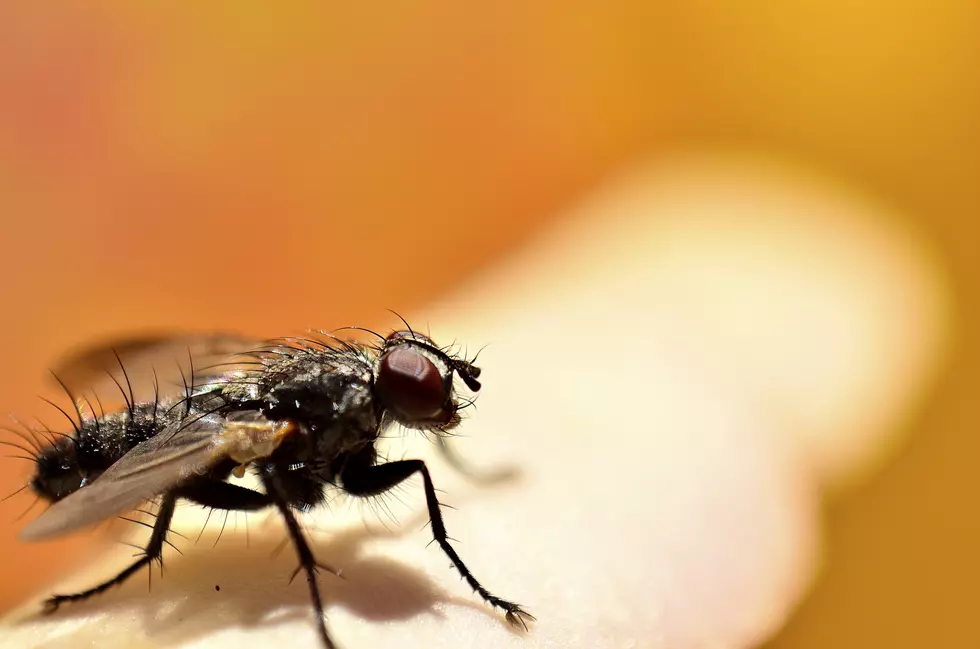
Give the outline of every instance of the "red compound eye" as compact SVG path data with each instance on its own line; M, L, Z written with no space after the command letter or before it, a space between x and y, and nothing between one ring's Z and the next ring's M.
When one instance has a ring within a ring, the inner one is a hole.
M381 359L376 384L376 390L385 404L394 409L405 418L412 420L434 419L444 410L448 397L442 376L432 361L424 355L409 348L401 347L390 351Z

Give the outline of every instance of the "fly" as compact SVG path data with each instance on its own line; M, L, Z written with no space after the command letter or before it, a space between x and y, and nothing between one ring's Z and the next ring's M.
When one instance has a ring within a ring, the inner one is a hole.
M503 610L508 623L526 629L533 617L517 604L494 595L476 579L449 542L433 482L424 460L381 461L375 445L387 429L395 424L433 434L454 467L464 468L445 444L445 436L460 424L460 411L472 402L458 397L454 378L474 393L481 389L479 367L410 328L376 336L373 344L343 339L322 331L316 338L288 338L261 344L226 335L134 339L115 346L97 346L71 358L56 374L67 392L95 385L97 377L109 376L122 393L124 408L96 416L90 402L72 396L79 417L73 431L37 451L30 489L52 505L21 532L21 539L39 540L67 533L133 509L146 499L161 498L159 513L142 556L114 577L79 593L54 595L46 601L46 610L54 611L63 603L84 600L119 584L161 558L176 504L181 499L215 509L252 511L274 507L282 517L307 579L323 646L335 647L326 628L317 576L318 563L294 514L324 504L328 488L338 488L353 496L368 497L386 492L415 474L421 475L434 539L472 589L491 606ZM150 364L175 344L190 350L191 357L223 360L185 378L183 394L162 397L155 371L151 398L138 398L120 352ZM254 490L226 481L232 475L241 476L248 469L256 474L263 489ZM107 373L110 362L122 368L124 382Z

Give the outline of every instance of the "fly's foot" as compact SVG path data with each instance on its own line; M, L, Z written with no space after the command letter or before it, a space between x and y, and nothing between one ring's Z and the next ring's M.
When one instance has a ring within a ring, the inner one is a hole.
M528 630L528 625L537 619L532 615L523 609L518 605L514 604L510 604L504 607L506 613L505 618L512 627L526 631Z
M326 571L341 579L347 579L341 575L343 569L336 569L328 565L317 562L313 562L313 572L318 573L320 569ZM300 564L290 576L289 583L291 583L300 572L304 569L304 565Z

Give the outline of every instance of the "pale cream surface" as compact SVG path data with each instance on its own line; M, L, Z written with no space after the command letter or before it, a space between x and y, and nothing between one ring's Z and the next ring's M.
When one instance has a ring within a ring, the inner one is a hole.
M445 504L446 525L463 559L491 591L524 604L539 620L527 634L514 632L460 582L429 535L419 481L412 480L382 507L342 500L307 517L318 558L341 571L342 579L322 573L329 628L341 648L425 647L438 648L542 647L682 649L753 646L779 627L813 581L819 558L819 498L822 489L865 477L898 441L893 434L940 368L948 336L948 305L942 275L921 244L885 209L831 185L751 159L728 155L678 158L644 166L608 183L530 247L410 320L429 323L435 339L481 347L484 390L455 442L459 452L481 467L512 467L517 475L498 486L474 486L455 474L420 437L408 435L387 445L389 456L428 458ZM34 600L1 623L0 647L317 647L307 589L302 577L287 583L296 561L291 547L269 558L285 534L274 516L231 517L218 544L213 544L224 517L216 512L199 542L206 513L190 507L179 510L174 541L184 555L167 550L165 575L147 592L145 572L108 594L41 619ZM134 550L119 544L52 590L84 587L124 565Z

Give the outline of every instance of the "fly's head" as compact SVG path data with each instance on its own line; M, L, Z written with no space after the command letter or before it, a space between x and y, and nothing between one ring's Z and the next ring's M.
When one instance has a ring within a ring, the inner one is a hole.
M455 356L438 347L427 337L412 331L396 331L388 336L380 347L374 371L374 391L384 408L387 417L407 427L416 429L447 431L459 424L461 407L453 385L454 375L459 377L471 392L480 391L480 369L467 360Z

